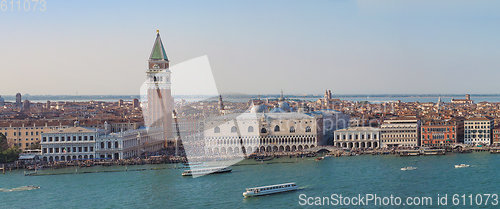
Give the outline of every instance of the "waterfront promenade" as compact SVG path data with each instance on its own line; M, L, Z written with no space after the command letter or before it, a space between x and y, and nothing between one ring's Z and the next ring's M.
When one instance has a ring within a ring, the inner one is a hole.
M332 157L344 157L364 155L383 155L406 156L412 156L407 153L417 153L413 155L443 155L453 153L487 152L491 150L491 154L496 153L499 147L466 147L462 149L454 149L450 148L444 149L406 149L402 148L396 149L343 149L332 146L321 146L302 151L290 152L258 153L252 153L244 159L260 162L269 161L274 159L299 158ZM50 175L50 172L37 173L37 171L44 169L61 169L71 167L85 168L86 167L107 167L111 166L120 167L117 171L124 171L128 170L127 166L138 165L178 164L183 165L190 163L186 157L167 156L162 155L160 156L153 156L142 158L136 158L121 160L85 160L65 161L51 162L23 163L15 162L17 163L3 164L0 167L4 174L13 170L25 170L25 175ZM235 159L235 156L227 155L216 156L190 157L191 162L211 162L230 161ZM190 168L186 166L175 166L182 168ZM57 175L61 172L55 172ZM74 173L72 170L70 173Z
M100 172L72 175L24 176L22 170L12 171L0 176L0 188L9 189L30 185L40 186L40 188L28 191L1 192L2 200L1 208L52 208L59 207L74 208L78 207L93 208L253 208L300 208L298 195L303 194L310 196L329 196L333 193L348 195L371 193L383 195L419 196L460 193L499 193L500 184L497 180L499 169L500 157L486 152L475 152L468 154L450 153L446 155L419 157L401 157L394 155L363 155L348 157L330 157L317 162L312 158L276 158L269 161L259 162L249 159L232 166L233 172L224 174L210 175L197 178L181 177L182 169L175 168L175 164L143 165L128 165L129 170L144 170L135 172ZM245 188L287 182L295 181L301 189L299 191L255 198L243 198L242 193ZM120 169L114 166L96 166L98 167L79 168L79 171L108 170ZM471 164L470 168L456 169L452 166L461 163ZM400 171L400 167L414 166L419 168L413 171ZM28 196L30 201L18 201ZM470 208L470 206L458 206L455 208ZM379 207L367 206L362 208L381 208ZM496 208L492 206L483 206L483 208ZM69 171L75 168L62 168ZM435 206L422 208L437 208Z

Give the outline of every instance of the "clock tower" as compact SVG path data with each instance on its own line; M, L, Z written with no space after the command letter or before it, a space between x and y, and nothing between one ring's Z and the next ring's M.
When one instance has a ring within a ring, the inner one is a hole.
M173 146L172 121L172 114L174 103L171 93L171 72L169 69L169 61L160 37L159 31L157 30L156 38L148 62L148 68L146 72L146 80L142 88L144 94L143 103L143 112L145 125L150 128L159 128L163 130L165 143L165 147Z

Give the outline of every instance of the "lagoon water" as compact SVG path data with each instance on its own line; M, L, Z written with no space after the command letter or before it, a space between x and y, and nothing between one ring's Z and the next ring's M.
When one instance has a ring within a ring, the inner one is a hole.
M110 172L33 176L24 176L22 171L12 171L0 176L0 187L5 192L0 192L0 208L300 208L299 195L303 194L309 197L322 196L329 196L334 193L350 196L371 193L380 196L396 195L401 197L416 196L433 196L433 206L420 206L415 208L443 208L437 204L436 195L448 194L448 201L451 205L451 195L456 194L500 193L500 156L484 152L467 154L450 154L443 156L420 156L416 157L376 156L371 155L335 158L327 158L321 161L316 161L312 158L282 158L260 163L250 160L246 160L233 167L233 172L224 174L211 175L195 178L181 176L183 169L176 169L174 165L159 165L129 166L126 172ZM242 193L248 187L281 183L296 182L302 189L297 191L253 198L243 198ZM76 170L72 168L53 171L49 170L43 171L60 173L105 170L123 170L123 167L95 167ZM35 184L40 189L28 190L7 190ZM491 205L491 199L488 206L461 206L456 208L499 208ZM471 164L469 168L456 169L452 166L462 163ZM417 170L401 171L400 167L415 166ZM352 208L382 208L374 205L369 206L355 206ZM154 170L131 171L144 168L159 168Z

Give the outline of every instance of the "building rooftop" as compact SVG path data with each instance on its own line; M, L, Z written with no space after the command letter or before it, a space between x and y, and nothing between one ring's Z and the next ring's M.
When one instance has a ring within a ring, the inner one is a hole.
M92 129L83 127L70 127L68 128L67 128L55 130L44 132L47 133L90 133L98 131L96 129Z
M475 117L467 119L467 121L488 121L493 120L493 119L486 117Z
M336 130L339 131L380 131L380 129L378 128L366 126L362 126L364 127L351 127L344 129Z

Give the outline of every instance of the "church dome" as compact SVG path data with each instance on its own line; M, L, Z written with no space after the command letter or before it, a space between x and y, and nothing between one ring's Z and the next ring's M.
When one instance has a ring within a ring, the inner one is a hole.
M263 113L267 111L267 106L263 105L253 105L250 110L251 113Z
M271 109L270 113L280 113L287 112L285 111L281 108L278 107Z
M279 104L279 108L286 112L290 112L291 108L289 103L284 101L282 101L277 104Z

